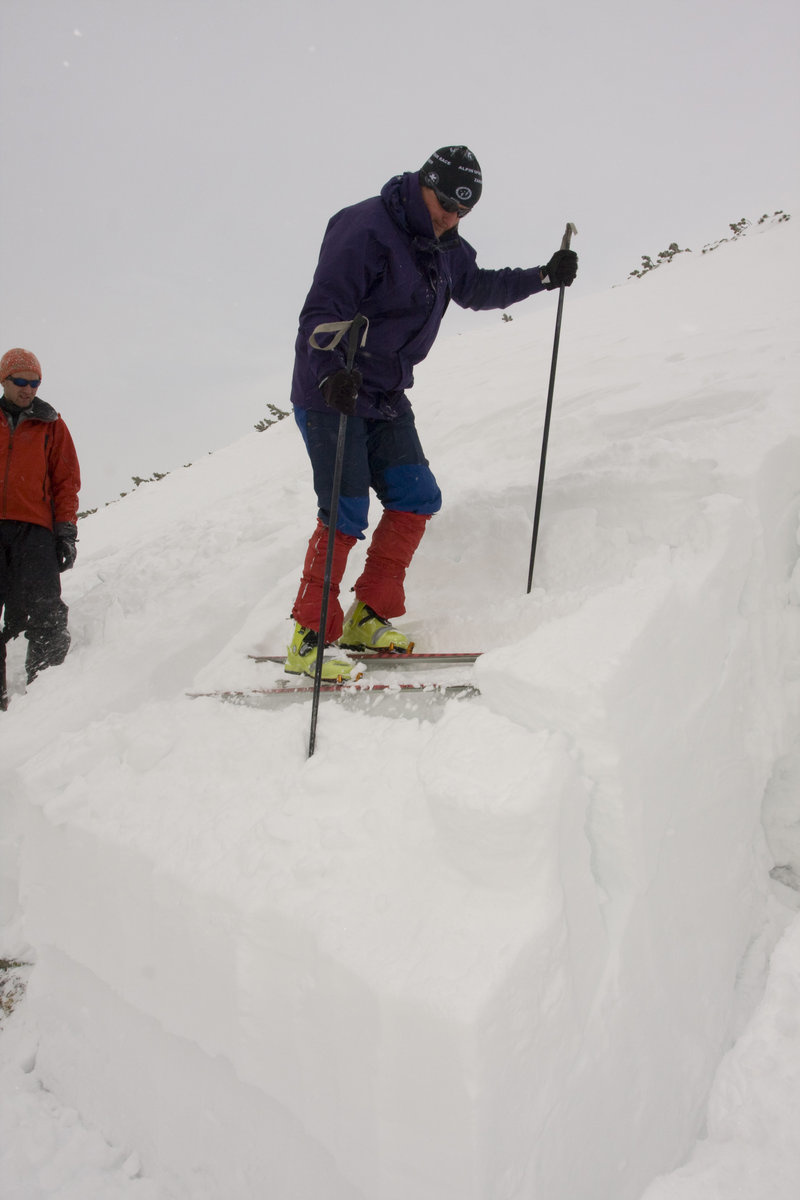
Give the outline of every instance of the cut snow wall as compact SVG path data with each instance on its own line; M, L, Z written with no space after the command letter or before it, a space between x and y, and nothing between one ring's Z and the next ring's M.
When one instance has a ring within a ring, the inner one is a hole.
M737 971L762 918L768 863L763 851L759 811L770 762L757 735L764 706L775 699L752 683L771 615L740 611L752 602L751 557L760 533L740 502L723 497L708 501L693 546L641 562L634 578L591 599L570 617L540 627L524 645L487 656L478 668L481 688L492 708L537 731L551 727L566 735L583 790L560 796L562 812L579 803L581 831L564 845L559 869L573 895L567 927L591 976L577 993L574 962L556 999L529 1014L529 1040L539 1033L542 1012L559 1045L558 1077L541 1090L540 1061L528 1064L527 1106L515 1107L504 1137L504 1162L517 1162L518 1195L588 1195L616 1200L639 1195L656 1160L676 1162L698 1133L705 1097L730 1033ZM487 1112L496 1111L518 1057L487 1053L483 1097ZM575 861L589 850L595 895L575 900ZM515 1011L513 983L503 980L494 1004ZM595 929L593 903L602 917L602 935ZM493 1159L492 1140L486 1138L487 1162ZM513 1093L527 1095L521 1078Z

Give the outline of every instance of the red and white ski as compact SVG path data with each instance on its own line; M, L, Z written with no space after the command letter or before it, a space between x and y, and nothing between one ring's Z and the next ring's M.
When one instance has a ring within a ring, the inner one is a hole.
M322 683L320 689L320 699L335 699L346 704L351 703L358 707L375 707L381 710L395 709L401 711L415 710L440 704L443 700L467 698L481 694L476 686L469 683L416 682L412 683L370 683L361 677L358 682ZM313 682L299 683L286 679L271 687L189 693L192 698L214 698L253 707L280 707L287 701L311 699L314 692Z
M333 646L332 650L337 655L368 664L374 664L382 669L385 667L446 666L472 665L480 656L482 652L424 653L401 654L386 652L375 652L369 651L359 654L353 651L344 651ZM278 655L248 655L252 660L262 663L284 664L286 658L286 654Z

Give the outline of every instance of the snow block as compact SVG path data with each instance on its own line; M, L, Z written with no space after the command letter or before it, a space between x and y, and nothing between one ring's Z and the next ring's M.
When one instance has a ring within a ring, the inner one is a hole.
M303 766L304 714L278 713L266 736L262 714L187 699L109 717L86 731L77 770L44 755L28 772L21 873L26 929L41 958L31 986L31 1006L41 1029L37 1070L115 1140L139 1152L145 1172L165 1181L191 1180L194 1196L252 1200L256 1180L270 1179L279 1195L358 1200L484 1200L487 1195L581 1194L635 1200L652 1175L676 1162L697 1134L714 1072L730 1036L737 971L762 919L767 873L759 813L770 765L759 723L769 692L753 675L769 636L769 599L751 575L758 528L740 501L709 498L685 547L659 549L628 578L533 632L515 650L487 653L476 667L483 698L448 710L436 726L328 712L318 754ZM208 736L199 743L196 724L208 718ZM233 1145L238 1169L227 1175Z
M728 1059L708 1109L716 1069L743 1024L740 995L750 962L763 954L774 885L762 825L764 795L783 865L797 862L791 808L798 717L797 404L788 365L796 351L797 306L783 241L788 227L705 259L698 255L587 304L570 294L570 352L560 373L534 593L523 595L537 449L532 354L545 380L553 320L466 340L420 375L416 391L432 428L424 437L448 501L415 558L414 588L422 608L407 621L420 646L484 648L474 673L482 695L447 705L438 724L326 707L314 757L307 761L308 709L265 712L184 696L187 691L254 685L264 670L246 655L284 645L311 491L287 424L169 479L86 522L79 561L64 583L76 640L66 663L26 688L16 660L12 705L2 716L3 770L19 815L0 850L18 884L25 936L36 951L27 1016L37 1041L35 1078L141 1163L144 1183L177 1200L639 1200L651 1180L685 1161L706 1126L718 1143L734 1129L740 1059ZM795 987L767 1001L765 1014L794 1037Z

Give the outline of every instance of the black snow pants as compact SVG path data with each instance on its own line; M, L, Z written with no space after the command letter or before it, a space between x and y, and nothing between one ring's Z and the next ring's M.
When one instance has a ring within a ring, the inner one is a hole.
M55 534L42 526L20 521L0 520L0 611L3 615L3 629L0 638L0 703L5 703L5 643L24 631L29 643L25 662L29 684L41 670L63 662L69 649L68 608L62 600Z

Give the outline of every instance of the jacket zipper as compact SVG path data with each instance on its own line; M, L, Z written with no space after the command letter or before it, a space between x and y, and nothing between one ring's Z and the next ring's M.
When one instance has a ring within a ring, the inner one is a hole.
M49 482L49 473L47 468L48 462L48 449L50 437L50 431L48 430L45 435L44 444L42 486L42 502L45 504L48 498Z
M2 513L2 519L6 519L7 509L8 483L10 474L11 460L13 451L14 431L9 425L9 441L5 475L3 482Z

